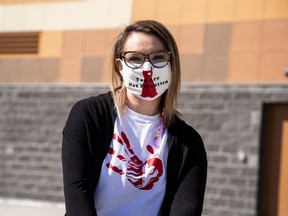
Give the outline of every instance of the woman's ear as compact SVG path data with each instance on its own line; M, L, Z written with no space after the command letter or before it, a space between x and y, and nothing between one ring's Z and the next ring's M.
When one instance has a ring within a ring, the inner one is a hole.
M122 74L122 68L123 68L121 60L119 58L115 60L116 65L120 73Z

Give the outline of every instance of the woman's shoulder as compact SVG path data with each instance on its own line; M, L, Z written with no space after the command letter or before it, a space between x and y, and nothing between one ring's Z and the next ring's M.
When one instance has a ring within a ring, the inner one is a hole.
M105 93L97 95L98 96L93 96L85 98L82 99L77 101L72 107L68 116L68 120L69 124L75 124L72 122L76 122L77 124L81 124L84 122L89 123L89 125L98 125L96 126L100 128L103 126L103 122L107 124L112 122L113 123L116 117L116 114L112 96L110 92Z
M113 100L111 92L110 91L108 92L99 94L99 95L92 96L84 98L81 99L76 102L77 106L78 104L84 106L82 105L86 106L88 105L88 106L92 104L93 105L99 103L101 104L102 103L112 102Z
M179 136L186 134L186 136L189 135L200 136L199 134L194 127L187 123L182 119L177 116L175 119L174 123L169 127L170 131L174 134Z
M174 123L169 129L169 133L178 138L176 139L181 142L183 145L188 146L193 146L195 147L201 145L199 146L203 146L203 141L201 136L197 130L192 126L184 121L184 120L177 117Z

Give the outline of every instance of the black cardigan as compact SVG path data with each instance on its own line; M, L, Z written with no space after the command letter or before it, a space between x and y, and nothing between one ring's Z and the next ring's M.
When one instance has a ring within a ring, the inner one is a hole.
M94 194L100 174L102 163L106 155L111 142L116 114L112 97L110 92L94 97L90 97L77 102L72 108L63 131L62 154L62 158L66 214L69 216L97 216L94 204ZM178 118L172 126L168 127L168 145L167 178L165 195L161 210L163 216L170 215L196 216L201 215L205 190L207 173L207 161L206 152L201 137L194 129Z

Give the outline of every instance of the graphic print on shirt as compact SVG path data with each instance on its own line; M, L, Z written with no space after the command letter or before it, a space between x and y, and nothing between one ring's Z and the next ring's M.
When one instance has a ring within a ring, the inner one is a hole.
M159 180L163 173L163 165L161 160L155 156L159 154L154 154L154 150L151 145L147 145L146 150L152 155L147 160L143 162L134 152L132 148L129 140L125 133L122 131L120 136L116 134L113 135L113 139L119 144L121 148L124 148L125 155L117 153L114 149L110 147L108 153L112 155L112 157L117 157L126 167L126 171L110 163L106 163L106 167L121 175L125 175L128 181L132 183L135 187L141 190L150 190L158 180Z
M157 92L152 78L153 72L152 68L149 70L143 70L142 73L144 77L144 81L143 83L141 96L144 97L150 97L152 98L158 94Z

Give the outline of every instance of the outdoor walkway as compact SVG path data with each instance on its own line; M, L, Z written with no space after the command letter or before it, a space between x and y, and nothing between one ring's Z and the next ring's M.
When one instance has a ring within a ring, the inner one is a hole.
M64 214L64 204L62 203L42 202L38 201L24 200L12 199L0 198L0 215L3 216L40 216L38 215L45 216L63 216Z

